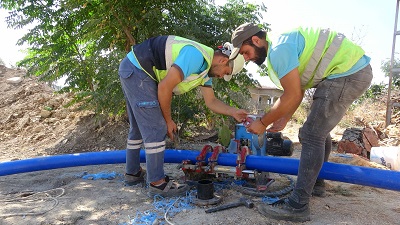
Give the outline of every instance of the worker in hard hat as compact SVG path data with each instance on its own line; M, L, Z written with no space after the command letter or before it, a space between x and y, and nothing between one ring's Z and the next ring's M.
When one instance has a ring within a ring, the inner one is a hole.
M369 58L361 47L352 42L342 34L328 29L310 29L300 28L284 33L278 38L276 43L272 43L268 37L267 32L260 29L256 24L246 23L239 26L233 33L231 39L234 49L230 57L232 59L241 55L248 61L252 61L261 66L266 61L268 75L279 88L283 89L283 93L270 110L261 117L248 125L247 130L256 134L261 134L266 130L275 132L283 129L301 103L305 91L311 88L315 88L311 110L299 134L302 146L297 182L291 195L287 198L280 201L273 207L262 203L259 207L259 212L268 217L276 219L301 222L310 220L310 211L309 204L311 195L325 197L325 183L324 179L318 179L318 175L324 162L328 160L331 149L330 131L336 126L345 114L350 105L368 89L373 77Z
M198 86L201 90L206 106L212 111L216 113L231 116L238 121L244 120L248 114L246 110L234 108L216 98L212 86L212 78L223 78L228 81L243 68L245 59L241 56L232 60L228 59L233 48L230 43L226 43L215 50L200 43L177 36L157 36L149 39L132 47L132 49L122 61L119 68L119 74L122 87L125 96L130 125L127 143L125 184L130 185L135 185L145 180L146 172L149 185L149 194L154 195L171 196L184 195L188 189L187 184L180 184L166 176L164 170L164 161L165 139L167 134L172 141L177 130L177 126L171 116L171 102L173 94L179 95L187 92ZM140 167L140 150L143 143L146 156L146 171Z

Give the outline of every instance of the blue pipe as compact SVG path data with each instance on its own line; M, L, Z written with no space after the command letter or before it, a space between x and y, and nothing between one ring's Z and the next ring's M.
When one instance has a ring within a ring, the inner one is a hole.
M125 163L125 150L112 151L81 153L33 158L29 159L14 161L0 162L0 176L37 171L89 165L114 164ZM400 172L388 170L384 170L350 165L326 162L320 171L319 178L381 188L398 191L400 191ZM284 174L297 175L298 170L299 160L293 158L249 155L246 159L246 168L252 170L264 171ZM180 163L184 160L189 160L196 163L196 158L200 152L189 150L179 150L167 149L165 152L165 163ZM219 155L217 164L227 166L236 166L237 154L223 153ZM141 162L145 162L145 152L141 149L140 156ZM206 157L207 159L212 155L209 152Z

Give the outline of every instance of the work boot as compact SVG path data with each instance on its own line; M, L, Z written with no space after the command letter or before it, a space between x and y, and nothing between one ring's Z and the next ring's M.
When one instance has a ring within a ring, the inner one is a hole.
M127 174L126 172L124 182L126 186L131 186L136 185L140 183L144 182L146 174L146 171L141 168L140 167L140 171L138 173L134 174Z
M264 204L260 204L258 207L258 211L263 215L267 217L272 219L289 221L298 222L302 222L309 221L310 219L310 211L308 203L304 205L299 208L292 207L289 203L289 199L285 198L286 199L282 199L275 203L271 205Z
M313 188L312 192L312 196L321 197L326 197L326 192L325 181L322 179L317 179L317 180Z

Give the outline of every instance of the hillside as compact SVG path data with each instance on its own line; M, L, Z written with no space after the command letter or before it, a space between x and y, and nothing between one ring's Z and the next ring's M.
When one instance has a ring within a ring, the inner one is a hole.
M129 124L125 121L115 121L99 118L89 111L83 111L77 110L77 105L69 108L64 107L71 99L70 94L56 94L46 83L38 82L37 78L26 78L23 70L16 69L16 70L0 66L0 88L3 92L0 96L0 121L1 125L0 130L1 152L6 153L0 156L1 161L9 159L9 155L14 153L13 159L21 159L39 156L79 152L97 151L111 149L124 149L126 138L126 134ZM19 152L23 152L23 155L14 154Z

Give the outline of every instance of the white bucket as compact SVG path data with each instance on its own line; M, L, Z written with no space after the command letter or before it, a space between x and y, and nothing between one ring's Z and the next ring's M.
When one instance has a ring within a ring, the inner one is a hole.
M391 147L373 147L371 148L370 161L378 163L383 165L391 169L392 170L400 171L400 147L398 146L393 146Z

